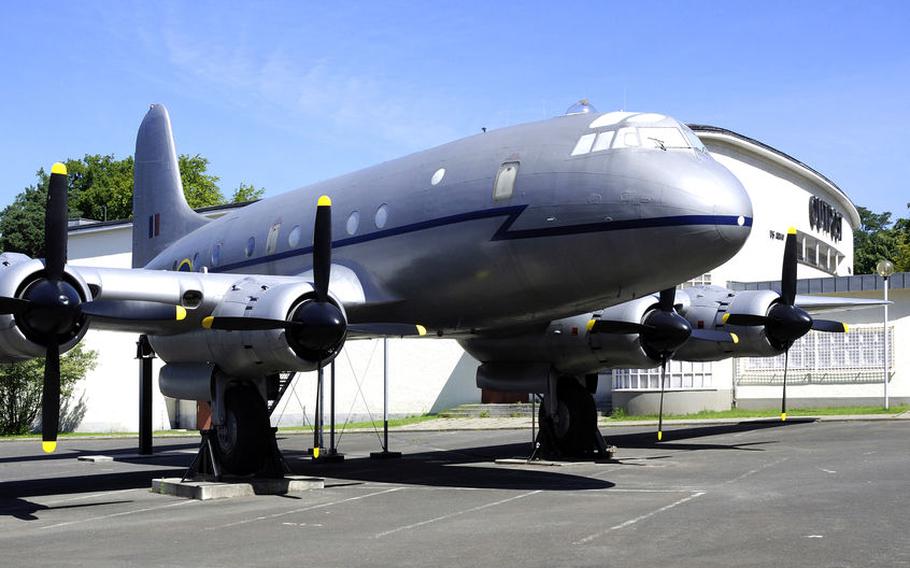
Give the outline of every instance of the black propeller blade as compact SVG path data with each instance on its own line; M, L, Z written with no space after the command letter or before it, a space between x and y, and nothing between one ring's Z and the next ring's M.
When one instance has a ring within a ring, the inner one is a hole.
M52 453L56 448L56 443L59 424L60 390L60 356L58 344L54 343L47 346L44 373L44 380L42 396L42 449L47 453Z
M781 275L781 292L779 301L773 304L765 315L743 314L725 314L723 320L727 325L750 326L763 326L769 342L776 348L784 351L784 364L781 416L782 421L786 421L786 393L789 351L795 341L813 329L826 332L845 332L849 329L844 323L828 320L815 320L804 310L795 305L797 281L797 231L792 226L788 231L785 244Z
M251 317L219 316L209 316L203 319L202 326L208 329L235 331L260 331L278 329L286 329L288 342L298 355L320 362L328 355L327 351L337 348L343 340L347 330L347 323L342 312L328 297L331 265L331 199L323 194L318 200L313 233L313 277L314 297L306 300L297 307L288 319L275 319Z
M328 298L328 291L330 278L332 237L331 222L331 199L324 195L318 199L316 215L314 224L313 255L314 286L318 301L325 302Z
M24 287L21 298L0 297L0 314L13 315L20 330L31 341L45 347L46 355L42 396L42 448L47 452L55 451L59 422L60 394L60 347L78 336L88 318L136 321L171 321L184 319L186 311L183 307L153 302L133 301L109 301L103 300L86 302L66 276L68 211L67 200L67 172L64 164L56 163L51 167L45 221L45 267L35 280L28 282Z

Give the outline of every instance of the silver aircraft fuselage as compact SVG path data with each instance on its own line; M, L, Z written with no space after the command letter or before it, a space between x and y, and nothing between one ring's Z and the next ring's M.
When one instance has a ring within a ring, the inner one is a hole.
M673 147L638 134L637 128L676 128L692 134L675 120L659 116L651 122L610 121L597 114L577 114L487 132L270 198L231 212L185 236L152 260L147 269L206 269L210 272L283 275L303 274L312 267L310 234L317 198L325 193L333 200L333 264L349 268L356 275L369 303L380 303L380 319L421 323L434 332L449 333L514 326L559 318L623 302L680 283L724 263L742 247L753 224L751 202L739 181L701 148ZM612 131L612 139L634 132L639 146L590 148L597 134ZM504 163L518 168L510 195L494 197L494 186L508 187ZM353 322L358 320L357 308L345 305ZM591 127L599 119L605 126Z

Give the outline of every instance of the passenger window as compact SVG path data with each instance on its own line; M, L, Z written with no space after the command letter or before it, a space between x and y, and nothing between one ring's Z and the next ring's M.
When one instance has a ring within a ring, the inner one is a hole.
M288 241L289 247L293 249L297 247L300 241L301 233L301 229L299 225L295 225L291 230L288 236Z
M590 152L596 136L596 134L594 133L582 135L571 153L572 156L582 155Z
M245 250L245 257L251 257L255 250L255 239L253 236L249 236Z
M508 199L512 196L515 182L519 168L519 161L504 162L499 169L494 184L493 199L497 201Z
M604 150L609 149L615 133L614 131L605 131L598 134L597 138L592 148L592 151L595 152Z
M276 252L279 233L280 228L281 224L277 223L271 226L267 237L266 250L266 254L272 254Z

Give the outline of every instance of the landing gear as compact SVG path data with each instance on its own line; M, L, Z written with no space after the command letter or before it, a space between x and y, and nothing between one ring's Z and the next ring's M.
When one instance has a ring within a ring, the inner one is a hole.
M537 439L541 453L549 458L590 458L611 459L614 449L607 447L597 427L597 411L592 394L576 377L559 377L555 392L555 401L552 393L545 396L539 412L540 432ZM555 412L551 410L550 405L556 403Z
M188 479L213 478L220 481L222 474L243 476L252 474L267 477L281 477L289 470L282 457L275 438L276 429L270 426L268 411L265 402L256 387L245 384L235 384L224 390L224 424L215 425L212 430L203 431L200 451L184 478Z
M222 466L229 472L241 475L253 473L262 468L267 452L267 446L264 442L269 434L269 419L265 402L255 388L247 385L237 385L225 391L225 415L224 424L215 427L217 449Z

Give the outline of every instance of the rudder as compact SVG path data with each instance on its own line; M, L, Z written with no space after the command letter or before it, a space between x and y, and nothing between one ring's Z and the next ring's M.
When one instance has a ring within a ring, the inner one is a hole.
M132 264L134 268L143 267L160 253L180 238L205 224L209 220L190 209L185 199L168 111L163 105L153 104L142 121L136 139L134 175L132 254Z

